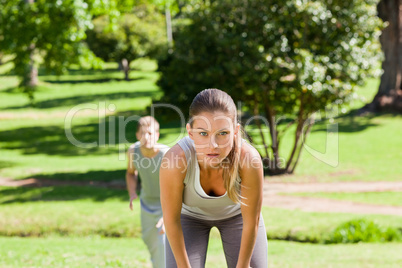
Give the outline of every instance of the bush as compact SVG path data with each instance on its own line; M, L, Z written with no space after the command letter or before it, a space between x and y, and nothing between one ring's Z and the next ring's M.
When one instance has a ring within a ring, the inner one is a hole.
M330 234L328 239L325 239L324 243L347 243L370 242L379 242L398 241L402 241L402 235L400 230L393 228L383 228L374 222L366 220L360 219L358 220L354 220L344 223L339 226Z

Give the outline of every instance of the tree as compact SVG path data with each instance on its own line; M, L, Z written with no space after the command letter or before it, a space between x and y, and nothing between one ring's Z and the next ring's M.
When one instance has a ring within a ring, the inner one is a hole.
M271 174L293 173L296 166L306 137L310 128L309 117L315 112L331 104L342 104L351 98L355 85L361 85L367 76L372 75L380 56L378 39L381 22L376 16L375 1L364 1L360 0L348 1L335 0L329 1L282 1L266 0L244 1L226 1L209 2L198 7L188 7L187 20L175 32L175 43L173 52L159 62L161 77L158 83L164 92L164 97L159 101L175 104L186 112L193 98L201 89L216 87L224 90L234 97L235 101L241 101L254 120L255 124L258 128L261 142L264 146L262 152L266 166ZM279 150L283 134L295 124L293 147L285 164L281 164ZM276 122L284 115L287 119L280 124ZM266 125L269 131L269 137L264 131Z
M23 1L15 0L0 0L0 46L3 53L13 54L14 71L21 81L20 85L29 96L32 102L35 87L37 83L37 72L38 58L42 59L42 63L46 70L60 75L67 67L70 63L79 63L80 57L85 57L87 61L95 60L93 55L86 49L81 41L85 38L85 30L91 27L91 17L87 3L81 0L67 0L63 1L51 0L27 0Z
M383 72L378 92L371 103L362 108L362 112L367 111L371 111L375 112L388 110L402 112L402 24L401 26L402 16L401 12L402 8L402 1L381 0L377 7L379 16L383 21L388 23L388 26L383 29L380 39L385 58L382 64Z
M125 79L129 81L130 63L136 59L147 56L152 57L156 55L166 43L166 34L163 15L158 12L150 5L142 5L134 8L131 13L122 14L117 20L115 30L110 25L110 19L108 15L100 16L93 20L94 28L87 32L87 42L91 50L99 57L106 61L115 61L120 62L125 74Z

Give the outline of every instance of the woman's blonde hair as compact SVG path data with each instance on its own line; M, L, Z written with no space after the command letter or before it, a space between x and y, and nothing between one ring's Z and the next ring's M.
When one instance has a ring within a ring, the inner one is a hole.
M218 89L206 89L197 94L190 106L189 113L190 125L192 128L193 117L205 112L213 113L214 112L221 112L227 114L232 120L235 129L238 123L237 118L237 111L236 106L232 98L225 92ZM240 191L241 183L239 174L240 160L240 151L242 139L242 132L240 128L235 138L232 149L226 158L222 161L224 186L230 199L237 203L241 203L241 195Z

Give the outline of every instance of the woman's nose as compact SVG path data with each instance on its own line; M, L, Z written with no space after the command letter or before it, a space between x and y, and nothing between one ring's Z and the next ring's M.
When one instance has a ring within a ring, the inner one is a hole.
M218 145L216 142L214 137L211 137L210 142L210 147L215 149L216 147L217 149Z

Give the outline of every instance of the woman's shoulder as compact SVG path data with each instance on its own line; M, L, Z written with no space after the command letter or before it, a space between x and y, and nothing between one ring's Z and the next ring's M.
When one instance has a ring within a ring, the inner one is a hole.
M260 154L256 148L244 140L243 141L241 146L240 157L240 161L241 169L246 169L251 167L259 168L262 163L261 155Z
M251 156L253 157L257 157L261 158L260 154L256 148L252 145L247 142L248 141L243 140L241 146L241 152L240 157L243 158Z
M171 168L183 170L186 168L187 164L185 153L183 149L179 144L176 144L168 150L165 154L163 160L165 164L165 165L162 162L162 166L165 166L165 167L171 169Z
M182 147L177 143L173 146L167 151L165 157L166 155L169 156L174 156L185 157L185 153Z

